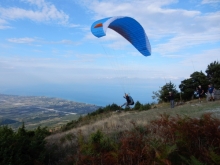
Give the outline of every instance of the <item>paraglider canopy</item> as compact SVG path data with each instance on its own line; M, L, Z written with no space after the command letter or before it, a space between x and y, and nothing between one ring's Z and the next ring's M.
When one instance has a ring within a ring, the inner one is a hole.
M107 28L109 28L115 31L121 35L131 43L142 55L147 56L151 55L151 47L147 36L142 26L134 19L130 17L116 16L115 17L111 17L102 19L94 22L91 27L91 31L93 35L99 38L105 36L106 34Z

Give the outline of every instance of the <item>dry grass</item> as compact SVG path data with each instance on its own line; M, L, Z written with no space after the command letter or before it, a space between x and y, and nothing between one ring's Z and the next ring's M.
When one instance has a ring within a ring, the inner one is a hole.
M135 123L137 125L145 125L149 123L151 121L158 118L163 114L165 113L171 116L177 116L175 115L194 117L198 118L199 117L203 114L209 112L210 114L210 111L214 117L220 118L220 99L219 101L211 102L206 102L204 99L202 103L200 103L199 104L197 100L196 101L192 101L180 106L176 106L174 109L169 108L169 104L163 104L157 105L152 109L145 111L138 112L138 111L121 112L121 113L112 112L112 114L111 115L107 117L103 117L96 121L80 127L74 128L68 131L55 134L52 135L48 137L47 138L48 143L56 143L56 144L60 143L60 146L64 146L69 145L69 141L64 141L60 140L63 139L69 135L73 136L71 137L76 137L79 130L82 134L86 136L98 130L100 130L105 133L110 133L122 131L127 130L129 130L134 127L132 123Z

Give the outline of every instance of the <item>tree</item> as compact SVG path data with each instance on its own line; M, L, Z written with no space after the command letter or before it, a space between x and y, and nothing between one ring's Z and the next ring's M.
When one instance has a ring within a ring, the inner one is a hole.
M209 81L209 83L213 84L216 89L220 89L220 63L218 61L214 61L214 62L209 64L205 72L207 73L207 77Z
M207 90L208 87L207 87L209 83L207 78L205 74L201 71L202 72L197 72L197 71L193 73L190 76L190 78L183 80L179 86L179 87L181 91L182 99L187 100L191 100L193 96L194 92L199 85L201 85L204 90L204 91L208 91Z
M179 98L176 96L179 96L179 92L176 90L176 86L171 82L168 82L170 83L166 83L163 87L159 87L161 88L160 90L155 92L155 91L153 92L154 96L152 96L153 99L157 99L158 102L167 101L167 99L165 97L169 94L167 93L172 92L174 94L175 98Z
M45 137L46 137L50 134L48 130L45 128L38 127L36 130L28 131L25 128L24 124L19 128L17 132L13 131L12 129L7 126L0 126L0 164L14 164L18 165L41 164L48 164L48 161L49 153L46 152L46 144Z
M135 103L134 109L137 110L141 109L142 104L138 101Z
M189 100L191 99L194 92L196 88L196 86L193 82L193 79L191 78L187 79L184 80L180 82L182 83L180 84L179 87L181 91L181 96L183 100Z

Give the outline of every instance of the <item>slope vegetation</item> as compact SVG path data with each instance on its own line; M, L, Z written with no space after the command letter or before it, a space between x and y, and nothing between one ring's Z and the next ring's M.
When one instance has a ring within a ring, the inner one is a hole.
M203 101L201 104L196 101L192 101L171 109L168 104L153 105L151 109L144 111L133 110L129 111L101 113L91 117L82 117L75 127L67 131L60 131L51 135L46 138L47 142L47 147L54 157L51 160L65 164L71 163L82 164L168 164L216 164L220 163L220 134L220 101L210 102Z

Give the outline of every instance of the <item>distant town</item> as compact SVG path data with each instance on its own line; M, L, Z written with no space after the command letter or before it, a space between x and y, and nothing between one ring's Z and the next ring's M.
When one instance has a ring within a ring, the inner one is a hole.
M27 128L35 128L39 126L55 127L66 123L69 121L74 120L83 115L97 110L100 107L95 105L90 104L82 103L56 98L41 96L24 96L10 95L0 94L0 125L7 125L15 129L19 127L24 123Z

